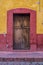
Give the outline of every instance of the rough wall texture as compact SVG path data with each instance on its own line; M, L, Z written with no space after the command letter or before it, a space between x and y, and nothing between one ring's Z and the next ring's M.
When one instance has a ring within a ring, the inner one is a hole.
M43 0L40 0L40 2L39 4L39 0L6 0L8 1L4 0L0 0L0 34L1 34L7 33L7 11L11 9L20 8L28 8L36 11L37 12L37 16L36 23L37 24L36 27L36 33L41 34L43 34ZM4 22L4 23L3 24L3 22Z

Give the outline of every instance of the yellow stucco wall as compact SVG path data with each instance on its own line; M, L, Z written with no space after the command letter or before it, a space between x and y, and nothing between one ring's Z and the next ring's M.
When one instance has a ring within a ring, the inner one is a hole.
M43 0L40 0L40 12L39 9L39 3L38 5L39 0L0 0L0 34L7 33L7 11L11 9L18 8L28 8L36 11L37 12L37 16L36 14L37 17L36 24L36 33L41 34L43 34Z

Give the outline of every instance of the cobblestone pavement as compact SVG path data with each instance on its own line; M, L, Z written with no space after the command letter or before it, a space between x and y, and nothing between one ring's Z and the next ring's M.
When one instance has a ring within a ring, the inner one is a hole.
M0 62L0 65L43 65L43 62Z

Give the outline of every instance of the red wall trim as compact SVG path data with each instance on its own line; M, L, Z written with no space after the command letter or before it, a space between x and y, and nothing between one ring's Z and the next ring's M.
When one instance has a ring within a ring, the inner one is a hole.
M43 34L37 34L36 37L37 35L36 39L36 43L38 51L43 51Z
M36 50L36 11L30 10L31 9L20 8L16 8L18 9L9 10L7 13L7 23L8 21L7 28L7 35L8 45L9 45L11 50L13 50L13 13L30 13L30 44L31 44L30 48L31 46L30 50L27 51L32 51ZM21 51L25 51L27 50L23 50Z

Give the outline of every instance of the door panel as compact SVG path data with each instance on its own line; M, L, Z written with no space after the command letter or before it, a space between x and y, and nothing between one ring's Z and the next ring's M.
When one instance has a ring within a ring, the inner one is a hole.
M13 29L14 27L13 32L13 42L14 40L13 44L13 48L16 50L26 50L30 48L30 21L29 17L30 19L29 15L25 14L26 15L22 14L17 15L17 14L13 16L13 22L14 20Z

